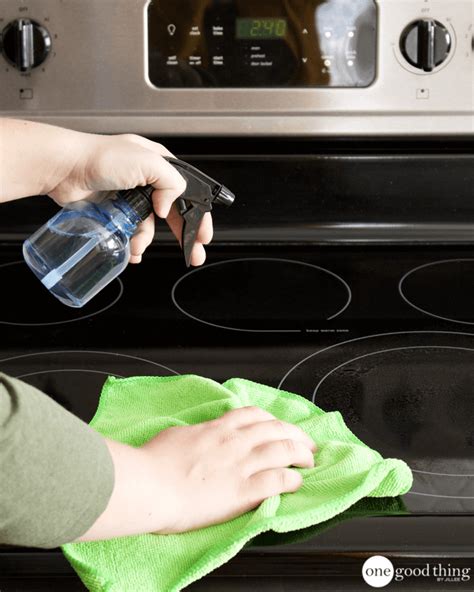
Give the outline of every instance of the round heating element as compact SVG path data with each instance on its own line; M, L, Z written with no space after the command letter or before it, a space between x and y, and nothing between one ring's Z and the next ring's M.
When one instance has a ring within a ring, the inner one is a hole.
M326 411L339 410L349 428L363 441L386 457L400 457L409 464L415 476L412 495L474 500L474 426L472 420L474 416L474 336L439 332L414 332L370 336L346 341L313 353L293 367L280 382L280 388L305 395Z
M333 320L345 311L351 300L351 291L347 283L333 271L305 262L274 258L242 258L214 263L187 273L177 281L172 290L172 299L176 307L185 315L196 321L218 328L236 331L259 332L298 332L323 321Z
M0 313L0 325L27 326L50 326L71 323L95 316L106 311L119 301L123 293L123 285L120 279L117 279L110 284L89 303L85 307L78 309L66 306L49 293L42 285L23 261L0 264L0 282L2 286L2 309Z
M474 325L474 259L454 259L437 261L414 268L404 275L399 284L399 292L403 299L413 308L426 315L442 320L465 325Z
M29 354L0 359L0 371L22 380L41 390L71 412L87 422L91 420L97 408L100 393L103 385L108 376L114 376L120 378L142 375L153 376L164 376L179 375L176 371L164 365L137 356L98 351L69 350L71 351L54 351Z

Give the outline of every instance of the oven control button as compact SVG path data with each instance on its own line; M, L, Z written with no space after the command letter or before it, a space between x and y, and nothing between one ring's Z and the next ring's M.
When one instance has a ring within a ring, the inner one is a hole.
M13 66L22 72L27 72L41 65L46 59L51 48L51 38L47 29L34 20L24 18L20 18L8 24L4 29L1 36L1 40L2 52L6 60Z
M423 19L410 23L403 32L400 41L400 49L404 57L410 65L426 72L431 72L448 58L452 48L452 40L451 35L445 26L438 21L431 19Z

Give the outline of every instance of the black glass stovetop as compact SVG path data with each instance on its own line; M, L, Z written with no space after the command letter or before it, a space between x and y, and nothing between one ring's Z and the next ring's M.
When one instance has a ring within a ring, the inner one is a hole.
M340 521L313 539L319 550L344 549L431 549L442 543L436 536L464 551L471 549L474 506L474 247L340 246L269 247L210 247L207 265L187 271L177 247L155 245L138 266L132 266L83 309L69 309L50 296L21 261L20 247L2 248L0 262L0 370L36 386L87 422L95 412L101 387L107 376L198 374L220 381L233 377L242 377L304 395L326 411L338 409L357 436L386 456L403 458L414 471L413 489L401 499L362 501ZM268 536L255 544L269 545Z

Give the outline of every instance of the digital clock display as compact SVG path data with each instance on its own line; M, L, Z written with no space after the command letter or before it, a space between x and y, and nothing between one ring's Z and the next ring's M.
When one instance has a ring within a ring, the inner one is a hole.
M147 7L148 49L148 79L155 88L220 89L367 88L375 81L377 68L378 0L190 0L180 2L176 0L141 0ZM196 93L192 95L200 105L204 105L208 95ZM390 4L394 0L383 0Z
M236 18L236 39L280 39L285 37L287 30L287 20L282 18Z

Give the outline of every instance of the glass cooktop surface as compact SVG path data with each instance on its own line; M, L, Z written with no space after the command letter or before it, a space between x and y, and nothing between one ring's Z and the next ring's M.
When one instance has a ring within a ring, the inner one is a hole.
M466 248L433 249L429 248L332 248L314 246L302 248L265 248L265 257L251 249L211 248L208 263L202 268L186 270L178 250L165 247L149 251L140 266L131 266L83 309L71 309L56 301L41 285L22 262L19 249L3 250L0 266L1 331L0 370L35 385L87 422L95 412L101 387L107 376L198 374L222 381L235 375L301 394L325 410L339 410L356 435L386 456L402 457L414 471L413 489L403 498L403 511L412 514L474 514L474 306L474 252Z

